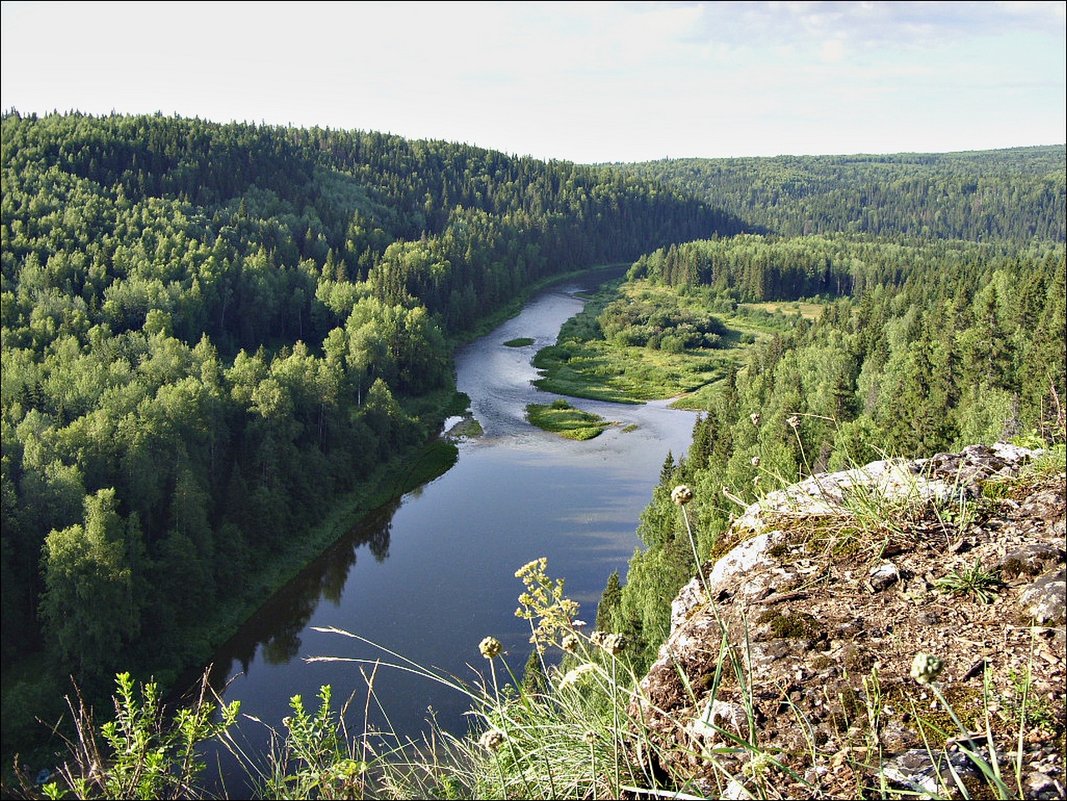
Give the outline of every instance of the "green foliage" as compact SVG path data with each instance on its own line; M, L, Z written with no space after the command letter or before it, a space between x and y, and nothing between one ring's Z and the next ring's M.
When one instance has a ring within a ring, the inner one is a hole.
M718 390L723 379L740 364L744 350L759 338L777 330L788 330L793 322L782 316L746 313L733 301L702 289L680 293L644 280L631 280L620 286L606 284L578 315L564 323L556 343L537 352L532 363L544 373L535 383L544 390L605 401L633 403L688 394L677 403L680 407L704 409L708 397Z
M615 170L517 158L464 145L412 141L377 133L285 128L152 116L23 115L11 110L2 114L0 298L3 349L0 477L5 669L52 645L56 672L75 668L88 693L106 686L117 664L168 672L205 657L205 608L230 618L252 598L339 498L362 492L383 467L422 442L441 423L441 392L451 384L450 345L538 282L591 265L633 259L643 251L707 232L741 230L737 222L678 192ZM88 526L82 505L109 492L108 514Z
M883 236L903 235L951 239L1012 239L1023 242L1033 238L1065 241L1064 145L1060 145L958 153L825 156L781 156L772 158L672 159L627 166L634 174L661 179L669 185L686 190L764 230L788 236L804 236L838 231L859 232Z
M116 676L117 689L114 698L115 717L96 728L91 711L79 697L79 707L71 706L76 732L75 739L69 741L70 753L42 791L48 798L85 798L167 799L202 797L206 794L198 783L206 765L199 747L207 741L223 737L234 724L239 710L239 701L219 709L205 700L207 677L202 683L200 696L193 705L180 707L171 716L163 709L159 687L152 681L138 687L127 672Z
M710 309L720 280L745 296L745 276L760 271L763 297L791 298L806 287L807 265L822 265L850 297L825 304L816 320L795 319L792 326L764 337L750 348L745 369L731 373L714 394L698 394L704 414L697 423L689 453L655 491L639 530L648 550L634 555L622 595L624 629L650 657L666 630L670 599L691 574L691 560L668 497L670 482L693 486L698 552L706 559L741 505L812 472L853 467L893 455L916 457L1033 432L1031 441L1062 442L1065 344L1049 315L1060 312L1065 257L1062 245L1043 242L966 243L835 235L783 239L743 235L668 248L639 259L621 293L638 293L649 282L687 302L702 296ZM839 550L862 540L866 529L853 523L820 533L827 546ZM900 510L878 508L856 518L894 521ZM1037 348L1032 332L1034 320L1047 321L1049 333ZM711 272L685 267L707 263Z
M528 337L522 337L509 340L503 343L506 346L515 348L524 347L533 344L535 340Z
M547 431L557 433L566 438L582 441L596 437L613 424L598 415L577 409L564 400L558 399L550 404L528 404L526 408L527 418L531 424Z
M301 695L294 695L290 700L292 714L284 719L285 734L274 742L269 767L262 779L261 794L267 798L362 798L367 763L354 757L354 743L347 743L342 722L343 710L338 716L331 708L331 689L328 684L320 688L318 710L313 713L306 710Z
M972 565L961 570L954 569L934 582L934 586L939 589L951 594L964 596L971 595L982 603L987 604L993 601L996 591L1003 583L994 571L990 571L984 568L979 560Z
M54 637L55 650L62 663L79 674L97 675L113 665L124 644L137 637L140 629L140 599L136 597L129 550L139 545L140 532L135 528L131 530L117 513L115 491L108 489L86 498L84 525L78 524L59 531L54 530L46 537L43 560L45 588L41 606L42 613Z

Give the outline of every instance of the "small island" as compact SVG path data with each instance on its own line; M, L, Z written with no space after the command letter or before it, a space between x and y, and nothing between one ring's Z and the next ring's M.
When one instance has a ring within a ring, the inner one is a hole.
M614 424L598 415L575 408L565 400L558 399L549 404L528 404L526 408L527 418L530 423L544 430L553 432L570 439L579 440L592 439Z
M525 337L520 337L509 340L503 343L504 346L509 347L516 348L528 346L534 344L535 340L533 338Z

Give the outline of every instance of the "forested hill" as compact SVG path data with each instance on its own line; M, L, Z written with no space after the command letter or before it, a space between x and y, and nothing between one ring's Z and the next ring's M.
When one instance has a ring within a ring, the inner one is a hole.
M279 560L340 494L353 492L393 455L425 439L431 419L417 410L440 407L450 391L449 336L470 328L540 278L601 262L627 260L670 242L738 231L739 223L680 193L619 170L521 158L463 145L370 133L294 129L150 116L20 115L12 110L2 119L2 560L3 662L6 667L39 653L59 677L73 671L82 683L110 685L116 668L174 666L205 651L199 633L210 610L249 591L261 569Z
M956 153L828 156L782 156L770 158L672 159L619 166L635 175L654 178L738 216L764 232L788 236L843 232L981 240L996 239L1065 241L1065 146L1058 145Z

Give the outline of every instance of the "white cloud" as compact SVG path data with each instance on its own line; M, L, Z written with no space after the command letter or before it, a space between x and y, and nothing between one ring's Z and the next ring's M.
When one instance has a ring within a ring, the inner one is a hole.
M1 104L34 111L75 108L93 112L178 112L188 116L386 130L409 136L454 139L515 152L585 161L646 159L668 156L948 149L1064 141L1064 3L921 3L305 3L228 4L224 3L3 3Z

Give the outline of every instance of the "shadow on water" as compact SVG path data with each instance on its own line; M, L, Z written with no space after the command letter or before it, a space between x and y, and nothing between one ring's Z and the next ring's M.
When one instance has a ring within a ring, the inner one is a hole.
M285 664L299 658L302 641L301 636L322 600L338 605L351 571L356 565L360 549L365 546L376 562L381 563L388 557L393 516L400 505L401 499L395 498L368 515L306 567L291 581L264 603L242 627L238 633L218 649L210 673L210 685L220 695L234 672L233 663L238 663L240 674L249 674L258 649L265 664L273 665ZM190 675L180 686L189 686L197 680Z

